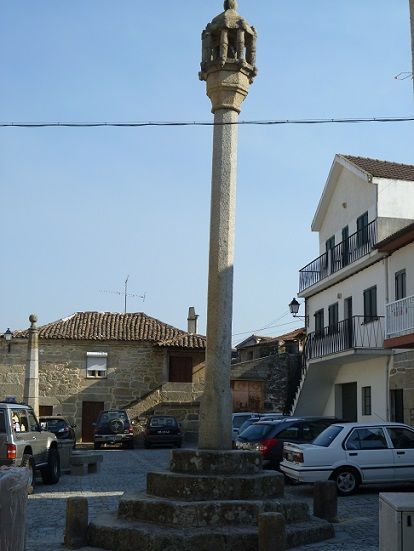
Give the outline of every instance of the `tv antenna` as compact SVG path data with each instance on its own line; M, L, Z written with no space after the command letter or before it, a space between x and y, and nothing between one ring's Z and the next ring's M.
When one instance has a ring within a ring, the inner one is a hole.
M123 295L124 297L124 313L128 312L127 311L127 297L141 298L144 303L146 296L145 292L143 295L133 294L128 293L128 285L129 275L128 275L124 283L124 291L117 291L103 290L100 292L112 294Z

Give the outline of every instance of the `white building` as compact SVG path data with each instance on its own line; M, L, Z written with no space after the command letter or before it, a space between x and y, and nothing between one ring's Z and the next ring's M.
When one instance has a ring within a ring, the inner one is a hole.
M351 421L366 421L390 418L390 375L393 371L393 347L384 347L386 304L395 299L392 289L393 270L401 271L405 260L400 252L392 261L387 250L376 248L377 243L383 243L414 221L414 166L351 156L336 155L312 224L312 230L319 233L319 256L300 271L299 297L305 298L305 311L308 335L305 350L306 363L292 410L296 415L333 415ZM412 283L414 286L414 266L412 266Z

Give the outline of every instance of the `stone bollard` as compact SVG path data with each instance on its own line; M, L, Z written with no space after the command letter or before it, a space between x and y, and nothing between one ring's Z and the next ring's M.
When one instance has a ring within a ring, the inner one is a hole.
M270 512L259 514L258 525L258 551L285 551L286 547L286 542L285 519L282 514Z
M314 503L313 514L317 517L324 519L330 522L334 522L337 517L337 492L336 483L333 481L319 481L314 483Z
M67 499L66 518L66 523L64 541L65 547L72 549L78 549L85 546L87 543L88 515L88 502L86 498L80 497L72 497Z

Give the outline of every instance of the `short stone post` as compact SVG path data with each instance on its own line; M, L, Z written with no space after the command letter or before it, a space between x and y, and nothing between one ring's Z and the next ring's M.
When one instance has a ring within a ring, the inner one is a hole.
M258 551L286 551L286 540L285 519L283 515L279 513L267 512L269 513L263 513L259 515L258 524Z
M66 523L64 541L65 547L72 549L78 549L87 545L88 513L88 502L86 498L80 497L72 497L67 499L66 518Z
M333 523L337 517L337 492L336 483L333 481L319 481L314 483L314 507L313 512L315 516L326 520Z

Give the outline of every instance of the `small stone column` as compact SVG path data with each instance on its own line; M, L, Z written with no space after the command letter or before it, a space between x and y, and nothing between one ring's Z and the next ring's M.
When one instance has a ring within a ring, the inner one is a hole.
M200 79L207 81L207 94L211 100L215 123L213 146L208 293L206 369L205 388L200 407L199 448L209 450L231 450L232 440L231 413L232 403L230 384L233 276L237 158L237 122L241 107L257 71L254 65L256 32L236 11L237 5L236 0L226 0L224 4L225 11L214 19L202 34L202 58Z
M65 547L72 549L78 549L84 547L87 543L88 517L88 502L86 497L72 497L67 499L66 518L64 541Z
M28 331L29 335L28 340L28 346L25 373L24 396L23 401L33 408L34 412L38 417L39 413L39 362L38 339L38 330L36 326L37 316L32 313L29 318L31 325Z
M286 527L285 529L286 522L284 516L280 513L269 512L260 514L258 518L258 551L285 551L286 547Z
M314 483L314 503L313 512L314 516L333 522L337 519L337 492L336 483L333 481L318 481Z

